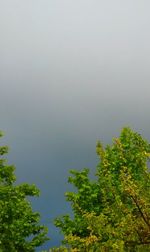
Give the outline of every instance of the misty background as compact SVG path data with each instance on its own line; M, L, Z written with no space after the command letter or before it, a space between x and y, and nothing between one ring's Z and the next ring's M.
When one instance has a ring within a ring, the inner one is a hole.
M94 175L99 161L95 153L96 141L100 139L104 144L111 143L112 137L118 136L122 127L129 126L140 133L150 141L150 133L149 129L150 121L149 112L150 98L150 34L149 30L150 24L150 2L146 0L128 0L124 1L116 0L25 0L0 0L0 129L5 132L5 136L1 142L10 146L10 152L8 156L8 161L16 166L17 182L35 183L41 191L41 197L32 200L34 209L41 213L43 223L48 226L51 239L44 248L59 245L61 237L52 223L53 219L60 214L64 214L71 211L69 204L65 202L64 192L73 189L66 183L70 168L80 170L85 167L89 168Z

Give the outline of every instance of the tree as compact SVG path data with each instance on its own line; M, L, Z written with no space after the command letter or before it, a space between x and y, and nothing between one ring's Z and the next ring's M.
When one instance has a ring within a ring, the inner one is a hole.
M14 174L15 167L11 165L8 165L6 161L3 156L8 152L8 146L1 146L0 149L0 252L7 252L9 251L14 252L31 252L35 251L35 248L43 244L48 239L46 235L47 233L47 228L39 224L40 216L38 212L33 212L31 205L27 197L30 196L39 196L39 191L35 185L30 185L26 183L18 185L16 183L16 178ZM0 133L0 137L2 137L2 133Z
M96 179L92 182L88 177L88 170L86 169L80 172L76 171L71 171L72 176L67 180L76 187L76 191L67 193L66 194L67 199L71 204L73 212L73 219L68 215L60 217L55 220L55 225L60 228L64 235L64 242L74 251L145 251L150 248L150 175L148 167L148 163L150 155L150 144L145 140L138 133L134 132L129 128L124 128L119 138L113 138L113 145L108 145L104 148L100 142L97 143L97 153L100 159L100 162L97 168Z

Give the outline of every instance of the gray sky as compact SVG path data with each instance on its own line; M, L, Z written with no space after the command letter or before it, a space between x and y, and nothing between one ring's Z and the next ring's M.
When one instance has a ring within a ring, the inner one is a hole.
M94 172L98 160L95 153L96 140L100 139L105 143L110 143L113 136L118 135L121 128L128 125L150 139L149 127L150 123L149 115L150 73L149 67L150 63L150 17L149 13L150 5L149 0L128 0L124 1L116 0L75 0L21 0L0 0L0 107L1 123L0 128L5 131L6 136L4 141L12 148L9 157L9 161L15 164L19 182L25 181L36 184L41 190L41 196L38 200L34 200L34 207L42 213L43 221L48 224L50 219L62 213L66 213L69 209L63 195L68 188L67 181L68 171L73 168L78 169L89 167ZM52 240L48 245L54 245L58 243L59 238L53 227L49 225Z

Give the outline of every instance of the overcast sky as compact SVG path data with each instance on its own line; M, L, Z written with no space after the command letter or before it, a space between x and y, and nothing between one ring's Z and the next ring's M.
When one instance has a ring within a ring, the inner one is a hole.
M150 24L150 1L146 0L74 0L0 0L0 127L5 133L4 141L10 146L9 163L15 163L18 182L24 182L35 183L41 190L41 197L33 202L35 209L41 212L43 221L50 229L50 235L52 239L48 246L57 245L60 239L50 221L59 214L69 212L69 207L64 198L64 192L69 189L67 179L70 169L81 169L88 166L94 174L98 160L95 153L95 146L98 139L110 144L112 137L118 136L121 128L127 125L137 131L150 140L150 133L149 129L150 121L149 111L150 99L150 34L149 30Z

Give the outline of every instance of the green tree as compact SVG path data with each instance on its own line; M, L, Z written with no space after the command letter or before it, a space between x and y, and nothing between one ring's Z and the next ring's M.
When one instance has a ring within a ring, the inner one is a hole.
M6 160L4 159L3 155L7 154L8 150L8 146L1 146L0 149L0 252L7 252L9 251L14 252L31 252L35 251L35 248L43 244L47 239L47 228L39 224L40 216L38 212L33 212L31 205L27 197L30 196L39 196L39 191L35 185L30 185L25 183L18 185L16 183L16 178L14 174L15 167L11 165L8 165ZM3 135L0 133L0 137Z
M145 140L138 133L134 132L129 128L124 128L119 138L114 138L112 145L109 145L104 148L100 142L97 143L97 153L100 159L100 162L97 168L96 177L95 181L91 181L88 177L88 170L86 169L80 172L75 171L71 171L72 176L67 180L76 187L76 192L70 192L66 194L67 199L71 204L73 212L73 217L67 215L60 217L55 220L55 225L60 228L64 235L64 242L74 251L146 251L146 249L150 249L150 175L148 167L148 163L150 155L150 144Z

